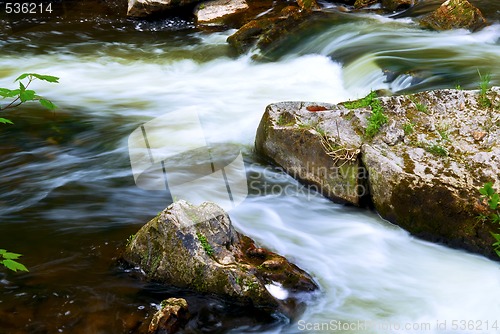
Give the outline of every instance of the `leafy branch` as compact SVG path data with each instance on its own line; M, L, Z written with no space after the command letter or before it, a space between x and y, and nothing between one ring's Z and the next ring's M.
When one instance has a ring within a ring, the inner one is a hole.
M486 200L491 212L488 216L481 215L480 218L484 220L487 220L495 224L500 224L500 196L493 188L493 183L489 182L485 183L483 187L478 190L482 196L481 197L482 200ZM490 232L496 241L493 245L495 251L500 258L500 233L496 233Z
M58 77L33 73L23 73L13 81L15 82L19 82L19 89L15 89L13 90L5 88L0 88L0 100L9 99L13 99L4 107L0 107L0 111L4 111L10 109L18 107L24 103L32 101L38 101L40 105L49 110L53 110L58 107L49 100L37 95L35 91L30 89L29 88L32 82L38 79L39 80L51 83L58 83L59 79ZM19 257L23 256L21 254L9 252L4 249L0 249L0 264L9 269L16 272L18 271L28 271L28 269L22 264L16 261ZM11 120L1 117L0 118L0 123L7 124L14 124ZM22 82L27 78L27 84Z
M57 106L49 100L37 95L35 91L30 89L29 88L32 82L38 79L39 80L51 83L58 83L60 78L48 75L42 75L34 73L23 73L13 82L19 82L19 88L13 90L5 88L0 88L0 99L13 99L4 107L0 107L0 111L3 111L7 109L15 108L27 102L34 101L39 102L41 106L49 110L53 110L57 108ZM7 124L13 124L12 120L0 117L0 123ZM27 79L28 80L26 84L22 81Z
M16 261L20 256L22 256L23 255L15 253L8 252L8 251L4 249L0 249L0 257L2 260L0 262L2 265L11 270L17 272L18 270L27 272L28 270L24 265Z

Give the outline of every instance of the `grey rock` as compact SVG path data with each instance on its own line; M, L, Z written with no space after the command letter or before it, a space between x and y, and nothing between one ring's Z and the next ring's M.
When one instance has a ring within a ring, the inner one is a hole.
M290 301L298 301L297 297L299 293L315 291L317 287L309 275L277 254L256 246L253 240L237 232L234 228L227 214L217 204L206 202L197 207L184 201L178 201L171 205L139 230L127 247L123 257L125 261L140 267L145 273L147 279L169 285L188 289L200 293L215 294L240 305L250 305L270 311L279 310L287 315L295 311L288 307ZM271 293L278 285L286 298L277 297ZM278 265L271 268L264 265L265 261L272 261Z
M316 185L321 193L332 200L360 205L363 195L369 194L371 201L382 217L425 239L444 243L489 256L494 256L491 233L498 227L477 219L478 215L488 213L488 207L480 199L479 188L489 181L500 186L500 116L498 110L500 103L500 88L494 87L486 93L492 107L480 103L479 91L439 90L419 93L409 96L378 97L389 120L372 140L364 136L371 107L349 110L342 104L335 105L320 103L283 102L268 106L257 131L256 140L256 152L284 168L288 173L305 183ZM348 161L330 156L322 143L326 136L335 142L338 148L360 150L356 160ZM338 178L317 171L333 169L340 166L357 171L350 177ZM326 110L313 112L307 111L307 106L322 106ZM408 124L412 124L413 130L405 133L403 129ZM353 191L365 187L367 192ZM343 187L350 191L338 192Z

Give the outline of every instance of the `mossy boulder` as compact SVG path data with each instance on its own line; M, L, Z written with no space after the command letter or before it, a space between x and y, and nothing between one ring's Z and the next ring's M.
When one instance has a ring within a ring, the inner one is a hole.
M489 231L497 232L498 228L487 221L477 219L480 214L488 214L488 207L480 198L478 189L487 182L493 182L498 187L500 180L500 89L495 87L482 96L479 91L439 90L403 96L381 97L377 99L382 106L388 121L373 138L367 138L364 134L369 123L370 107L355 108L361 103L344 103L336 105L319 103L284 102L268 106L257 131L256 140L256 151L273 162L304 183L316 185L319 191L329 198L358 205L364 202L361 197L368 195L372 204L382 217L404 228L415 235L427 240L440 242L457 248L461 248L490 257L496 256L491 245L494 241ZM333 174L314 172L334 170L339 163L354 169L353 178L342 179ZM338 154L350 149L354 152L359 148L357 160L342 161ZM345 186L349 189L357 189L357 196L346 196L337 190ZM339 149L336 154L328 154L329 149L324 145L325 137L336 145L330 146Z
M300 293L306 291L311 292L318 288L308 274L289 262L283 257L264 249L257 247L253 241L235 230L227 214L217 204L206 202L197 207L184 201L177 201L141 228L128 245L123 257L125 261L140 267L145 273L147 279L204 294L216 295L239 305L256 307L271 312L278 310L288 315L296 311L289 306L300 301L295 297ZM281 298L272 292L278 289L285 297ZM269 268L265 263L277 263Z
M236 32L227 39L228 43L236 49L240 53L245 53L253 47L256 47L265 52L269 52L281 42L290 36L295 32L301 29L303 25L327 14L320 11L306 10L302 10L296 6L285 6L280 12L267 16L257 18L250 21L244 25Z
M436 10L425 16L420 20L420 24L425 27L437 30L444 30L464 28L474 31L485 26L487 22L480 10L466 0L447 0L438 8Z

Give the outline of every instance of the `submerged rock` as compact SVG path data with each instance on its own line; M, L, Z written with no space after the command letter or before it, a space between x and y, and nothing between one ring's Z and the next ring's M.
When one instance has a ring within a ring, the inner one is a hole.
M281 166L290 174L305 183L315 185L321 193L334 200L360 205L364 196L369 195L371 202L382 217L427 240L437 241L493 257L494 253L491 245L494 241L489 232L498 228L490 223L476 219L479 215L489 212L487 206L479 200L480 195L478 189L487 182L500 183L500 115L498 111L500 104L500 87L490 89L486 96L480 96L479 91L439 90L409 95L377 98L387 118L387 122L373 138L368 138L365 134L372 111L370 106L361 107L362 103L346 103L337 105L317 103L283 102L268 106L257 131L256 140L256 151Z
M214 294L240 305L251 306L270 311L278 310L290 316L296 311L295 306L299 301L298 297L301 293L314 291L318 288L309 275L279 255L256 246L253 240L237 232L234 228L227 214L218 206L212 203L204 203L197 207L182 200L171 205L139 230L127 247L123 258L128 262L138 266L145 272L147 279L166 284L195 291L199 293Z
M487 24L487 22L480 10L466 0L446 0L441 6L431 13L423 17L420 22L422 26L438 30L445 30L463 28L468 29L473 31L483 27Z

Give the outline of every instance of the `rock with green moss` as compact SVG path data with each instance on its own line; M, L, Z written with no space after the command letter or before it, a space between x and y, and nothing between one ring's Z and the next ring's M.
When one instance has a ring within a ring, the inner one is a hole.
M304 10L296 6L288 6L284 7L278 12L271 15L256 18L248 22L227 39L228 43L240 53L244 53L255 47L259 48L262 52L270 52L291 37L297 32L303 29L306 29L308 25L314 24L315 20L337 15L338 14L317 11L313 2L299 3L303 6L309 6L310 9Z
M494 87L486 92L484 96L478 91L448 90L438 90L403 96L379 97L373 104L373 97L337 105L318 103L282 102L268 106L257 131L256 140L256 152L283 167L288 173L307 184L314 185L326 196L334 200L347 202L357 205L364 202L362 196L368 194L371 203L382 217L427 240L439 242L495 258L495 254L491 245L494 241L490 233L498 227L477 219L479 215L488 213L488 206L480 200L479 188L486 182L500 183L500 88ZM387 120L373 137L366 135L374 105L381 106ZM338 175L324 172L338 170L339 165L358 172ZM344 161L348 151L358 154L356 159ZM326 137L331 145L325 144Z
M483 27L488 23L479 9L466 0L447 0L438 8L436 10L425 16L419 21L422 26L437 30L442 30L457 29L461 28L468 29L473 31Z
M187 301L182 298L169 298L162 301L160 308L155 314L152 319L148 329L148 334L155 334L166 333L170 334L177 333L185 326L190 318Z
M295 311L288 307L298 301L296 297L299 293L315 291L317 287L309 275L277 254L255 246L253 240L237 232L234 228L228 216L220 207L213 203L204 203L197 207L182 200L171 205L139 230L131 243L127 246L123 257L125 261L140 267L145 273L147 279L200 293L217 295L237 304L256 307L271 312L278 310L289 315ZM273 266L266 266L266 262L277 264ZM280 293L274 293L278 286Z

